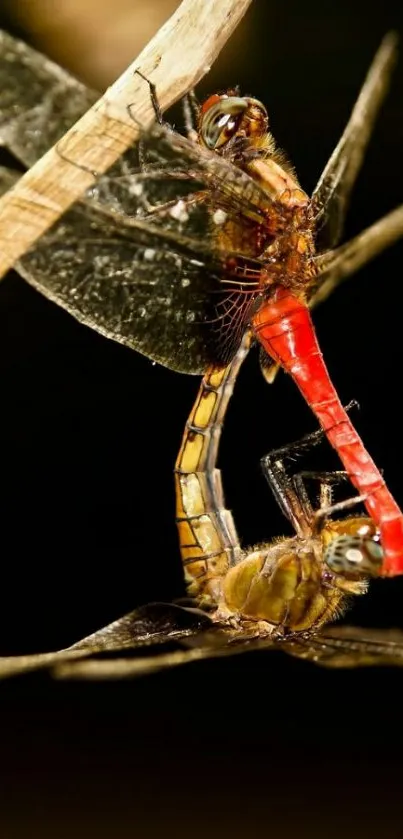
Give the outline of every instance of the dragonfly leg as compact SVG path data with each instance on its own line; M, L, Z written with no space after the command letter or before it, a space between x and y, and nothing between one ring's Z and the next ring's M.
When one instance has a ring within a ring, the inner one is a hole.
M197 129L200 113L200 105L194 90L192 89L185 96L182 101L182 105L184 117L184 122L187 135L189 139L197 142L198 138Z
M79 169L91 175L94 179L98 179L100 177L100 173L88 167L83 164L76 161L71 158L64 153L61 148L61 143L64 141L62 140L55 145L55 150L57 154L61 159Z
M162 111L159 104L156 90L156 86L145 76L143 74L140 70L136 69L134 72L142 78L147 84L149 88L150 96L156 120L161 126L163 123ZM132 112L129 110L130 116ZM129 109L132 107L128 105Z
M290 458L305 451L310 445L314 446L320 442L324 433L319 430L304 436L300 440L284 446L270 452L261 459L261 467L277 502L283 513L293 526L297 535L302 539L309 528L313 514L312 507L304 483L295 484L295 478L290 477L285 466L285 461Z
M261 465L265 476L279 506L294 528L297 534L302 537L314 516L312 506L305 485L305 479L313 478L321 481L321 493L327 491L330 495L327 501L327 507L331 502L331 493L330 484L347 477L347 473L340 471L328 473L301 472L293 476L288 475L284 462L306 452L311 448L321 443L325 435L321 428L304 436L298 440L271 451L261 459ZM344 410L348 411L358 406L356 400L351 400Z
M162 110L159 104L155 85L137 69L134 72L142 78L147 84L149 88L151 101L157 122L161 125L163 124ZM55 148L59 156L64 160L91 174L96 180L100 177L99 173L82 164L72 160L64 154L60 147L60 143L58 143ZM140 167L143 168L143 156L140 141L139 146ZM132 112L132 105L128 105L127 109L130 116L136 123L136 120Z
M324 510L329 509L332 504L333 494L333 485L343 480L347 480L348 476L347 472L338 470L330 472L309 471L303 470L292 477L293 485L296 493L299 498L309 498L306 487L306 481L315 481L319 483L320 491L320 510ZM313 513L314 519L317 513Z
M304 453L324 440L325 436L325 432L321 427L313 432L307 433L297 440L271 451L260 460L264 469L265 467L265 462L272 462L275 460L282 460L290 459ZM357 400L351 400L344 408L347 414L353 409L359 408L359 404ZM342 474L342 472L332 472L327 474Z
M313 532L319 532L322 528L324 521L331 517L333 515L337 513L345 512L354 508L361 503L365 503L368 497L365 493L361 495L358 495L333 504L321 506L320 509L315 512L314 517Z
M143 80L145 81L149 88L150 97L156 120L159 125L163 124L162 110L159 104L156 90L156 86L139 70L137 68L134 72ZM140 136L138 144L138 153L139 163L141 171L146 171L146 162L143 144ZM140 124L133 113L133 104L128 104L127 110L131 119L138 124Z
M345 512L366 501L367 495L363 494L348 498L339 502L333 503L332 492L334 484L349 479L349 474L343 470L339 470L330 472L310 471L304 471L299 473L292 478L298 498L306 491L305 482L308 480L317 481L320 485L320 494L319 509L313 513L312 524L312 533L319 533L321 530L325 521L335 514Z

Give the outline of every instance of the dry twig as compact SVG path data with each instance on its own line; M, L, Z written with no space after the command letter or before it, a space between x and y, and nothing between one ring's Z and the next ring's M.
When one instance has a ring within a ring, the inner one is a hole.
M187 92L206 73L251 3L251 0L183 0L178 9L123 74L94 105L66 134L60 143L63 158L54 146L36 163L0 201L0 279L31 246L94 182L96 173L103 174L135 141L139 131L128 110L128 106L135 104L134 112L141 125L148 126L154 118L148 88L133 70L138 69L156 85L161 109L166 109Z

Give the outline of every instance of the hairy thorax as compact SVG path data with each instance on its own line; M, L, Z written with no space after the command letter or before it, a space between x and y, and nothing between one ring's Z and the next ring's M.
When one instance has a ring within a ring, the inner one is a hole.
M316 274L314 260L315 248L310 200L307 194L301 189L293 169L282 152L275 149L271 134L267 134L237 153L235 162L255 180L271 200L261 209L264 214L264 222L256 225L256 218L251 216L249 226L245 217L239 220L232 214L212 215L222 223L216 225L216 246L220 249L260 260L262 264L259 286L260 291L279 283L302 293L307 290Z
M361 594L366 583L346 579L340 576L327 573L321 559L323 548L320 537L301 539L294 538L283 539L269 546L258 547L236 565L230 569L222 582L220 613L235 616L242 616L242 620L266 621L274 627L296 632L317 628L340 614L347 594Z

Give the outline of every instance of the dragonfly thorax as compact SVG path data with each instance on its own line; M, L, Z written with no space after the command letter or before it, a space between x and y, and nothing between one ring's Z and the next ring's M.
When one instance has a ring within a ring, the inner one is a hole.
M281 150L277 149L274 139L268 131L268 116L264 105L257 99L235 95L236 91L229 91L225 94L215 94L209 97L201 107L197 134L200 144L223 157L248 174L268 196L269 200L264 209L265 219L263 223L251 225L229 213L227 220L216 230L215 243L219 249L238 252L267 261L264 276L268 281L262 284L272 287L276 282L304 292L309 286L311 278L316 272L313 259L315 252L312 222L309 198L300 187L292 167Z
M345 594L360 594L366 591L366 582L348 579L330 574L323 562L323 546L321 536L304 539L283 539L272 545L262 547L251 553L229 570L222 584L222 592L225 608L241 619L265 621L291 631L305 631L319 627L340 613Z

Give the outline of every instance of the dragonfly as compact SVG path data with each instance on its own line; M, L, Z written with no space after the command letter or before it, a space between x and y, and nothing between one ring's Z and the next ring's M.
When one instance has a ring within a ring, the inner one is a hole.
M346 473L300 473L292 477L287 473L286 462L303 449L319 443L324 431L314 432L300 441L269 453L262 461L265 474L276 499L295 530L295 537L279 539L251 550L242 551L231 512L225 506L221 472L216 467L218 448L223 423L238 372L249 349L252 337L247 333L234 360L223 370L211 369L203 378L195 404L188 419L175 469L178 533L183 566L188 592L197 605L212 612L212 620L242 627L249 622L261 635L315 631L341 613L346 596L363 594L367 589L365 577L377 577L382 566L383 552L379 542L379 531L369 517L355 516L333 521L329 516L356 506L362 498L356 497L332 504L332 486L335 480L346 477ZM318 510L313 510L306 487L306 479L320 481L320 505Z
M403 234L403 206L397 208L347 244L339 245L349 196L361 164L376 116L385 94L396 54L396 38L392 33L384 39L374 59L345 130L310 198L301 188L292 168L270 134L264 104L235 90L209 97L200 107L192 95L186 107L187 138L163 123L152 86L157 121L142 133L138 148L130 150L16 266L21 275L42 294L100 333L137 350L157 362L182 373L202 374L209 368L225 368L237 352L248 329L260 345L263 371L269 381L279 366L292 376L339 456L353 485L364 498L367 511L380 530L384 554L382 574L389 577L403 572L403 515L342 405L329 376L314 331L309 310L339 283ZM7 37L0 74L3 78L1 143L25 166L30 166L95 99L96 95L27 47ZM3 189L17 176L3 171ZM58 146L60 154L68 154L61 141Z
M368 578L378 575L383 562L378 529L367 516L354 515L336 519L332 516L354 508L362 500L358 495L332 505L332 485L344 475L337 473L301 473L291 476L286 468L286 459L308 450L323 438L323 431L316 431L294 444L272 452L262 458L262 466L274 495L295 530L295 536L272 540L268 544L249 549L241 549L232 515L225 505L221 472L217 467L218 447L229 401L240 368L250 348L251 336L245 335L233 361L223 370L207 371L186 425L175 469L178 533L189 598L186 603L153 603L141 607L66 649L54 653L0 658L0 679L39 669L49 669L59 678L116 678L145 675L163 669L205 659L232 655L252 650L277 650L325 666L403 665L403 633L342 627L323 630L324 625L343 612L349 597L365 594ZM315 511L306 489L307 479L320 482L320 505Z

